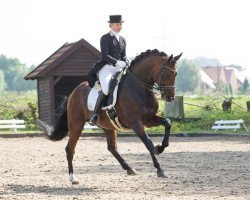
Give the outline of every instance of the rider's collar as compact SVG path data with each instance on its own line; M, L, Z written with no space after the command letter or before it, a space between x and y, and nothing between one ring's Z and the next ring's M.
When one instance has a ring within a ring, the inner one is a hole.
M109 32L111 36L115 36L119 42L119 33L116 32L112 30L109 31L111 32Z

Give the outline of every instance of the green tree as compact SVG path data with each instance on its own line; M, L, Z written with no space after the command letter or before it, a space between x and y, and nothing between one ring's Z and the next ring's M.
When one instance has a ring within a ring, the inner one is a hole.
M36 88L35 82L33 81L27 81L22 78L31 70L26 65L21 63L18 59L14 58L8 58L4 55L0 55L0 69L4 74L4 79L7 87L6 88L7 90L12 91L19 91L17 92L23 91L32 90ZM34 66L30 67L33 68L34 68Z
M200 85L200 81L199 68L192 60L184 59L180 61L178 65L178 74L176 80L177 89L180 91L185 92L194 92Z
M242 86L241 85L240 92L243 94L245 94L247 91L249 87L249 84L248 79L245 78L245 79Z
M4 72L3 74L2 70L0 70L0 94L4 91L5 83L4 76Z

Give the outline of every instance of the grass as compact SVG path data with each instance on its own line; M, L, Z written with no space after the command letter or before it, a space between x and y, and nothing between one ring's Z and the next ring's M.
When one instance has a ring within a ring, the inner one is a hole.
M250 129L250 112L247 112L246 101L250 101L250 96L239 96L233 98L232 108L230 112L226 112L222 111L222 103L224 99L223 97L215 96L199 96L197 97L184 97L184 107L185 119L171 119L172 123L172 132L177 133L214 133L215 131L210 129L214 122L221 119L227 120L232 119L244 119L249 131ZM164 126L159 126L161 127L155 127L146 130L149 132L164 133ZM160 112L158 113L163 113L164 107L164 103L160 102ZM226 133L233 132L233 130L221 130L216 132ZM247 133L244 128L243 128L236 131L236 133ZM210 110L206 110L205 107L210 107ZM195 104L200 106L189 105L191 104Z
M246 101L250 101L250 96L234 96L233 101L232 108L230 112L223 112L221 104L222 104L224 98L221 96L216 95L212 96L184 96L184 105L185 119L171 119L172 123L172 133L215 133L211 128L213 124L216 120L225 119L244 119L247 126L250 131L250 112L247 112ZM37 128L34 122L34 115L31 115L31 109L28 104L30 102L35 105L37 104L37 95L35 90L30 92L22 93L18 94L13 92L9 93L2 94L0 97L0 119L10 119L15 118L19 116L23 117L28 124L27 125L28 128L24 130L18 130L18 133L42 133ZM146 132L151 133L164 133L164 126L158 126L160 127L146 128ZM164 116L165 104L163 100L159 100L159 109L158 114ZM245 129L241 129L236 131L236 133L246 133ZM94 132L92 133L100 132L100 130L87 130L83 132ZM233 132L233 130L223 130L218 132L226 133ZM0 130L1 133L7 133L11 130L5 130L7 131ZM204 109L204 107L209 107L212 109L208 110ZM199 105L200 106L189 105L191 104ZM36 114L37 116L37 109Z

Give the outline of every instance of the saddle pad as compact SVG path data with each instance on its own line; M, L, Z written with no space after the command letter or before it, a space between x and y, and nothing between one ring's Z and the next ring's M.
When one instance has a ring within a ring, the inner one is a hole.
M88 95L87 102L88 109L91 111L94 111L98 96L99 96L99 92L101 91L101 88L99 84L97 82L95 85L90 91ZM102 107L102 110L106 110L111 108L115 106L117 99L117 97L118 85L117 85L114 90L113 95L112 93L113 97L113 100L110 105L105 105L107 106Z
M99 96L99 93L101 90L100 84L98 88L98 86L96 83L95 85L90 91L88 95L87 102L88 109L91 111L94 111L98 96Z

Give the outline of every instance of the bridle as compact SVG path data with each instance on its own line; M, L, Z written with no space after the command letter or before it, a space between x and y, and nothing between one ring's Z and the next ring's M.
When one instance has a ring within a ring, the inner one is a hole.
M142 86L154 93L157 93L154 90L158 91L162 94L160 95L164 94L164 90L171 90L175 89L175 85L169 86L163 84L163 79L164 69L169 70L175 75L177 72L177 70L173 69L172 69L165 64L167 64L165 60L162 66L159 75L158 73L157 81L152 85L148 84L141 80L136 76L127 68L127 70L126 70L131 76L134 80Z
M165 61L164 64L161 68L161 71L158 76L157 80L159 80L158 89L162 94L164 91L164 90L168 90L173 89L171 90L175 89L175 85L169 86L165 86L163 83L163 77L164 69L170 70L170 73L171 71L174 75L174 77L177 72L178 71L170 68L171 67L166 66L166 65Z

